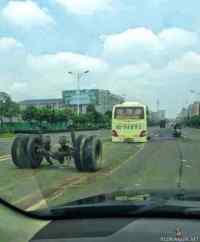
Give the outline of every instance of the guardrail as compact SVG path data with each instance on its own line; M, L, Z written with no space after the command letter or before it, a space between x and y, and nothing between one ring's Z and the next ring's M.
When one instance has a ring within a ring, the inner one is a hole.
M70 132L70 130L68 129L47 129L43 130L35 129L29 130L25 130L21 129L23 130L15 130L14 133L17 134L21 134L19 133L26 134L40 134L51 133L55 133ZM78 128L73 130L78 131L88 131L97 130L104 129L102 128L97 128L93 127L95 128Z
M0 128L0 134L9 133L16 133L14 134L23 133L33 134L36 133L54 133L65 132L69 132L69 128L65 127L47 127L43 126L39 127L40 126L34 127L18 127L13 125L12 127L6 127ZM100 124L95 124L97 125L87 126L77 126L74 127L75 131L81 131L105 129L110 129L112 128L108 126L110 125Z

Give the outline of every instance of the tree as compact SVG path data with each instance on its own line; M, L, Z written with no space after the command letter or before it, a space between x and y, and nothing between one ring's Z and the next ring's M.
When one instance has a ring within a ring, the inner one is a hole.
M13 121L13 117L17 117L20 113L20 107L18 103L17 105L17 103L10 100L9 99L9 103L7 103L7 106L5 112L5 117L7 117L10 121L11 122Z
M22 118L23 120L28 122L32 124L37 118L38 111L36 107L32 106L28 106L25 110L22 111Z
M200 127L200 116L196 115L197 116L193 116L189 121L189 125L193 127Z
M108 128L112 127L111 126L112 120L112 111L107 111L104 115L105 122L105 126Z
M4 118L6 117L6 118L10 119L10 122L12 122L13 117L17 117L18 116L20 112L20 108L18 104L12 100L8 94L1 92L0 95L0 115L1 127L3 127Z
M87 107L87 113L96 113L97 112L95 106L93 104L89 104Z
M52 108L45 107L41 107L43 108L39 108L37 109L36 122L37 120L40 124L41 126L42 122L43 122L51 123L52 119L54 123L55 118L54 116L55 116L54 110L50 109Z
M110 119L112 119L112 111L109 111L109 110L105 112L105 116L109 118Z
M72 119L73 114L71 109L69 108L65 108L63 111L63 121L66 122L67 122L71 119Z
M51 116L49 122L50 123L65 123L67 125L68 122L71 118L72 120L72 113L71 109L67 108L60 110L51 110L52 112L51 111Z
M148 126L152 126L153 124L152 120L151 119L151 115L148 105L146 108L147 120L147 122Z

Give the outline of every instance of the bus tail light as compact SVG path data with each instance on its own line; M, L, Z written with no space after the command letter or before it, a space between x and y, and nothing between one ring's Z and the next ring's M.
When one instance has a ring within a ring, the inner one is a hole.
M118 134L116 130L112 130L112 136L114 137L118 137Z
M142 130L140 134L140 137L145 137L147 135L147 131L146 130Z

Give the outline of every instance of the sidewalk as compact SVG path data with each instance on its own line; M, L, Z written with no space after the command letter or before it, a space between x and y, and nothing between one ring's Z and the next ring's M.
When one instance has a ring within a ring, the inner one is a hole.
M0 156L8 154L10 154L11 150L11 146L13 141L12 137L11 139L6 138L4 139L5 138L0 138Z

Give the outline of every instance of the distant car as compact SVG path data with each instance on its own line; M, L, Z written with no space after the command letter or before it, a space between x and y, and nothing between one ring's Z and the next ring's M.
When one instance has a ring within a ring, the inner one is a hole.
M173 136L176 137L181 137L182 133L182 129L181 131L182 127L180 123L176 123L174 126Z

